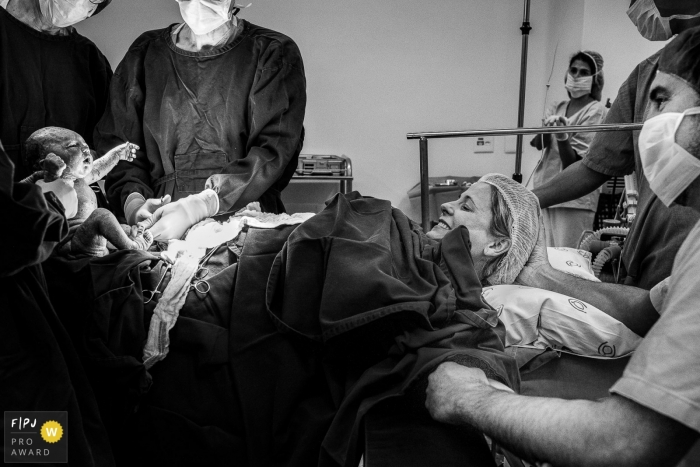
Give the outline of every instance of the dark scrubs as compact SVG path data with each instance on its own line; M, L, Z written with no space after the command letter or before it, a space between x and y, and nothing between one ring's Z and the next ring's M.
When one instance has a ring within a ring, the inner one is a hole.
M92 148L93 131L105 108L112 71L107 60L94 43L77 33L73 28L67 36L58 36L39 32L24 24L0 7L0 139L15 167L15 180L19 180L31 174L25 169L22 157L22 145L34 131L49 126L63 127L79 133Z
M49 299L48 290L41 263L50 255L54 248L69 232L60 201L50 192L46 198L37 185L13 183L13 166L0 144L0 209L7 221L0 234L0 243L4 246L0 251L0 411L68 411L68 453L70 466L114 466L110 444L99 414L95 398L77 354Z
M280 195L294 172L302 141L302 127L306 102L305 78L301 55L295 43L285 35L239 20L239 31L233 40L220 48L199 52L187 52L176 47L171 37L174 26L145 33L136 40L116 70L110 90L110 103L95 132L95 141L100 154L125 141L135 143L141 148L133 162L120 162L106 178L107 197L113 209L120 215L129 193L140 193L147 199L170 194L174 200L204 190L206 180L214 174L214 188L219 194L221 212L236 210L258 199L264 211L283 212Z

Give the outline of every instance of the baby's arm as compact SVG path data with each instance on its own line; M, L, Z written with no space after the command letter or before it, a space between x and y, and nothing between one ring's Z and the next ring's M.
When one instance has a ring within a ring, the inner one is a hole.
M90 184L100 180L110 172L117 164L121 160L125 160L129 162L133 161L137 149L139 149L139 146L128 142L114 148L108 152L102 157L94 161L93 165L93 169L91 173L85 177L85 183Z

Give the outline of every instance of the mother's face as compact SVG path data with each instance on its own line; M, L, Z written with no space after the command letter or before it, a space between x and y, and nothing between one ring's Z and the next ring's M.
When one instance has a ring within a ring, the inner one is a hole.
M472 256L475 262L485 256L494 256L494 248L498 241L491 233L491 225L493 221L492 206L491 185L479 182L472 185L455 201L443 204L441 208L441 216L438 224L426 236L435 239L441 239L450 231L461 225L469 229Z

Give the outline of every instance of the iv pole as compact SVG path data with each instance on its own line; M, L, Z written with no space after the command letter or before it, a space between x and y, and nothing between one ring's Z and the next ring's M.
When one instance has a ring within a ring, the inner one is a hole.
M522 45L521 60L520 81L519 100L518 117L517 124L518 128L522 128L524 124L525 100L527 68L528 49L529 33L532 29L529 22L530 14L530 0L524 0L523 24L520 28L522 32ZM517 134L516 149L515 172L512 178L517 182L522 183L523 177L521 172L523 143L523 135Z

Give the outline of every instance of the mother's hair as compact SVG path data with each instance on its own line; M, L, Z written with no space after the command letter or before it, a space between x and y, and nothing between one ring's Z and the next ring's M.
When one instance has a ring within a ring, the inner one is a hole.
M491 206L492 220L489 233L496 238L510 237L511 246L505 253L490 260L486 265L482 273L482 280L492 285L507 284L513 283L527 261L536 243L539 230L539 220L540 212L539 201L535 195L521 184L501 174L487 174L478 181L491 185Z

